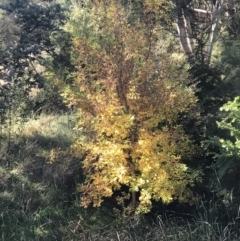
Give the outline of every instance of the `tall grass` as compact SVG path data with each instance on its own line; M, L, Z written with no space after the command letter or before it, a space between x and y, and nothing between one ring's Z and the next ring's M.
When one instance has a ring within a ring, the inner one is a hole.
M77 219L80 208L74 203L75 193L74 193L76 182L80 181L81 177L80 165L81 160L71 155L69 148L75 134L73 131L76 119L73 114L66 114L62 115L43 115L25 120L21 120L14 118L5 122L1 129L0 150L0 223L1 231L0 240L4 241L13 240L61 240L62 235L59 227L67 227L68 223L67 216L67 206L74 209L72 220ZM49 164L49 155L52 150L61 150L59 157L57 161Z
M99 240L134 241L235 241L240 240L240 225L238 216L232 217L232 221L227 223L221 222L215 217L207 217L206 220L203 215L199 213L199 216L193 216L190 218L179 217L178 214L163 216L159 215L151 222L148 220L139 219L128 221L117 227L112 225L107 227L101 231L91 231L85 234L84 239L77 239L80 240L90 240L95 241ZM207 208L204 213L208 213ZM209 223L209 218L213 221Z
M73 128L77 120L74 114L65 114L61 115L43 115L25 120L16 120L12 118L11 122L6 122L2 128L0 142L0 241L52 241L56 240L71 241L85 240L94 241L194 241L235 241L240 240L239 212L223 204L219 198L201 199L195 203L194 212L183 214L166 211L160 215L144 216L124 217L113 212L113 206L107 202L102 208L94 209L83 209L79 207L79 196L75 191L76 184L82 182L81 165L81 158L74 156L70 149L73 138L79 135ZM50 158L54 152L54 158Z

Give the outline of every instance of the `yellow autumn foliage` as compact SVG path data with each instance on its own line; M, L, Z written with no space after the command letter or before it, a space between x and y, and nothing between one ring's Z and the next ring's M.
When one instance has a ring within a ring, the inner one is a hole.
M138 18L133 23L128 20L129 12L115 0L106 2L99 1L90 5L89 11L95 31L92 35L81 30L74 40L75 64L77 68L76 78L73 84L67 87L63 95L68 103L76 105L80 118L77 128L81 131L82 135L76 142L73 147L76 151L80 150L85 152L86 156L83 162L83 167L86 177L85 183L80 186L78 190L82 193L81 200L81 205L87 208L91 203L95 206L101 205L103 198L112 196L115 190L120 190L123 184L129 187L130 192L139 192L139 201L138 212L148 212L151 208L151 200L161 200L168 203L175 199L188 200L190 193L187 187L193 183L196 174L188 169L186 165L182 163L182 159L190 158L194 152L194 148L178 121L179 113L187 112L196 101L189 89L178 83L183 83L177 79L171 80L172 69L165 55L161 55L161 50L157 47L161 38L160 34L157 30L157 26L150 28ZM152 1L153 4L159 1ZM149 5L151 1L146 1Z

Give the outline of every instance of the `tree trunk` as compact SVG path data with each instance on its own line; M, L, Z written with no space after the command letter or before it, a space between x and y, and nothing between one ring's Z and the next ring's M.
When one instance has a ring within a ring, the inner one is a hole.
M195 51L197 48L196 43L200 41L194 41L198 38L200 40L202 39L201 43L205 43L203 47L204 50L201 59L203 59L205 64L209 65L215 40L216 40L217 28L220 17L222 13L225 0L208 1L210 2L204 6L207 9L191 8L191 7L195 1L193 0L188 2L188 5L176 4L178 13L176 22L180 44L184 52L188 58L190 63L196 60ZM204 41L204 37L202 37L208 33L207 40Z
M181 9L177 19L177 28L181 46L184 52L191 61L194 57L194 44L193 35L191 27L190 20L188 16L185 16L184 11L185 10Z

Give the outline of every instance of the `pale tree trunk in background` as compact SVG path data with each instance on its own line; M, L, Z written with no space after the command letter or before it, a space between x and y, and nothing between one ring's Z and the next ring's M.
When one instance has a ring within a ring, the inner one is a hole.
M196 51L198 42L200 42L196 40L201 40L201 43L203 43L203 54L202 58L205 64L210 64L213 46L216 39L217 31L218 24L223 11L223 7L226 0L213 0L205 1L205 4L201 6L199 5L197 0L193 0L187 2L183 0L176 0L177 14L178 12L176 22L180 43L183 50L190 62L196 61ZM199 8L195 8L196 5Z
M188 57L189 59L193 58L194 50L194 44L193 35L192 31L189 17L186 18L184 14L184 10L182 9L181 9L182 10L178 17L177 22L177 26L178 34L180 39L180 43L182 47L183 50Z
M211 17L212 17L211 22L211 31L208 38L208 44L206 45L205 62L206 64L210 64L211 57L212 53L213 46L215 41L215 37L217 34L217 29L221 14L223 10L224 2L224 0L219 0L219 3L214 6Z

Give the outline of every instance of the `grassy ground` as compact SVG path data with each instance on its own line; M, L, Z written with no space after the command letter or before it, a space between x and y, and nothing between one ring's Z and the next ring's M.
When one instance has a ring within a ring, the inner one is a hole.
M231 241L240 240L240 233L239 216L237 211L229 213L227 207L219 205L219 201L211 199L205 202L201 201L193 208L194 212L182 214L167 211L145 216L125 217L112 209L110 202L98 209L83 209L79 207L79 194L75 192L76 185L83 180L81 169L81 157L73 154L70 148L73 139L79 134L73 128L77 118L72 114L62 115L43 115L24 120L13 118L1 126L0 137L0 241L52 241L56 240L71 241L80 240L103 241L188 241L192 240L207 241Z

